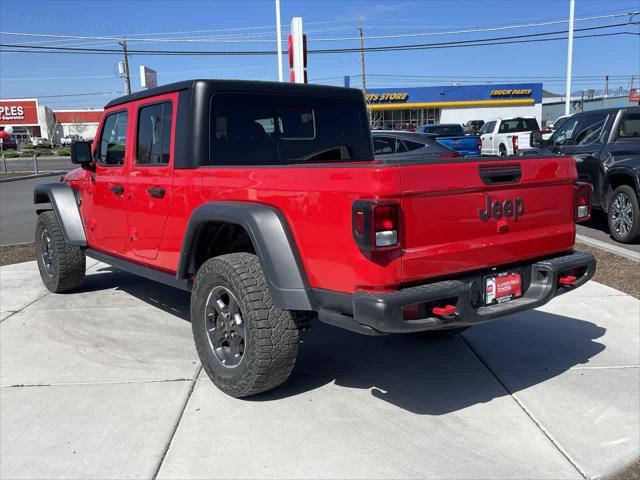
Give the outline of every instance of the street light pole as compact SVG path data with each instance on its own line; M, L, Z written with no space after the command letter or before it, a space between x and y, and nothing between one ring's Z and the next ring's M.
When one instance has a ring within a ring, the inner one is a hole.
M278 78L279 82L283 82L283 75L282 52L281 30L280 7L280 0L275 0L276 16L277 41L278 63Z
M565 111L565 115L570 115L571 91L572 69L573 44L574 30L574 20L575 0L570 0L569 30L568 35L568 50L566 82Z

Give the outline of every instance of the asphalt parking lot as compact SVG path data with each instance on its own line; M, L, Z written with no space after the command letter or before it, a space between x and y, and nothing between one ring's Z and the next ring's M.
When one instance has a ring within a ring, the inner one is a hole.
M41 284L34 261L0 268L0 414L0 478L469 478L600 478L624 467L640 457L640 301L596 282L556 299L543 308L470 329L461 336L437 338L408 335L366 337L318 324L302 338L301 353L293 376L284 387L248 400L235 400L219 392L201 372L188 323L189 295L92 262L82 291L61 295L48 294Z
M39 172L55 171L68 171L76 167L70 162L70 157L47 156L38 157L37 163ZM23 157L21 158L5 159L7 170L7 172L15 172L29 174L34 174L34 163L32 157Z

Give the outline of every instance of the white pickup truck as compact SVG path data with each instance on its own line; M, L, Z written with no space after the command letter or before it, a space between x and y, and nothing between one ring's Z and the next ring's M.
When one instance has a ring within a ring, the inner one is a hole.
M517 155L519 151L530 149L530 135L532 131L540 130L537 120L533 117L513 117L515 118L495 119L491 120L485 123L479 133L481 141L481 155L497 155L501 156L512 155Z

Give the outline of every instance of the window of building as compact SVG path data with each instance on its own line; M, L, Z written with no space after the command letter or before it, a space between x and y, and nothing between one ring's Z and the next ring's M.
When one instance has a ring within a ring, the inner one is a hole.
M171 101L142 107L138 113L138 124L137 141L136 164L141 165L165 165L169 163L170 157L171 132L172 116L172 106Z
M99 146L98 159L98 163L103 166L119 166L124 165L126 141L126 135L128 116L127 111L110 114L105 118Z

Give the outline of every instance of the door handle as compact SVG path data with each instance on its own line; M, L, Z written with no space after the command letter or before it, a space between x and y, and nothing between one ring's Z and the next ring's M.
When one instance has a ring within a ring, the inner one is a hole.
M162 187L151 187L146 190L149 195L155 198L163 198L165 194L165 189Z
M123 195L124 191L124 186L120 185L110 185L109 187L111 191L115 194L120 196Z

